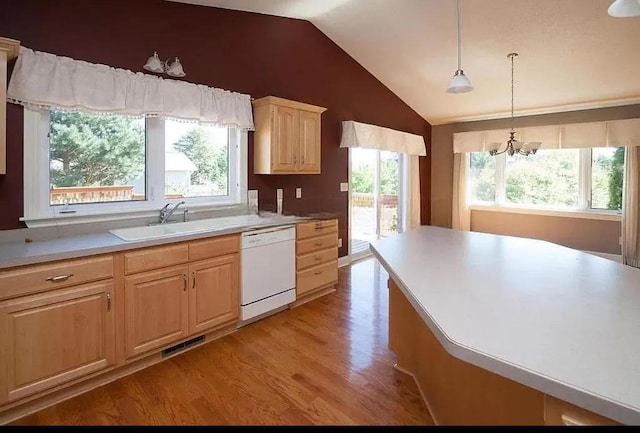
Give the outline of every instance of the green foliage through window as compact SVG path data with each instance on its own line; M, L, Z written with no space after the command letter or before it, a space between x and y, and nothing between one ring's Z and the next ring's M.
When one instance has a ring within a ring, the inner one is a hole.
M144 173L145 165L145 133L141 121L127 117L107 114L89 114L78 112L51 110L50 115L50 135L49 139L50 159L50 183L55 187L103 186L120 185L135 179Z

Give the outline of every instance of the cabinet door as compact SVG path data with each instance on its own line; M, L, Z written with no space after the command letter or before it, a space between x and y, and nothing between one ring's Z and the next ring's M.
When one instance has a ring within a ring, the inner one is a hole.
M320 119L320 114L306 111L299 111L300 121L300 127L299 152L300 158L297 171L309 174L320 174L321 162Z
M125 278L125 336L126 356L129 358L163 346L188 336L188 317L187 266L177 266L129 276Z
M113 287L111 282L100 282L18 298L0 303L0 368L6 379L0 380L0 403L15 400L53 387L108 367L114 363L115 344L114 311L112 304Z
M272 143L272 151L271 160L272 172L277 173L292 173L296 171L298 156L299 124L299 115L298 110L286 107L274 106L274 119Z
M224 323L237 319L239 315L239 254L234 254L198 262L190 265L191 278L189 330L191 334L199 333Z

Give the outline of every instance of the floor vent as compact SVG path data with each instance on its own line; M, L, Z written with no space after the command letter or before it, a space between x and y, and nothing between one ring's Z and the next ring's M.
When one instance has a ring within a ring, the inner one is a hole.
M198 343L202 342L206 339L204 335L186 341L175 345L166 349L162 351L162 356L163 358L170 355L183 350Z

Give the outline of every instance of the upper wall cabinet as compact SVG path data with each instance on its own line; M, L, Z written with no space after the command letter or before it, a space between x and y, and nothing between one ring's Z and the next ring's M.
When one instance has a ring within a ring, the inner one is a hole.
M19 41L0 37L0 174L6 174L6 102L7 78L7 63L17 57L20 45Z
M254 174L321 174L321 114L327 109L321 107L271 96L258 99L253 102L255 130L254 141Z

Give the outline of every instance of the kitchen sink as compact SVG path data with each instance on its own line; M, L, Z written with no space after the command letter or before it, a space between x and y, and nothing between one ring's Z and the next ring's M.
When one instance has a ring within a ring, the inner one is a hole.
M191 234L206 232L212 232L229 229L248 228L264 227L269 225L281 223L283 224L295 222L295 218L278 215L271 217L265 217L253 214L212 218L185 222L178 222L126 228L109 230L109 232L127 242L176 237Z

